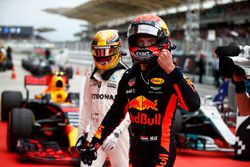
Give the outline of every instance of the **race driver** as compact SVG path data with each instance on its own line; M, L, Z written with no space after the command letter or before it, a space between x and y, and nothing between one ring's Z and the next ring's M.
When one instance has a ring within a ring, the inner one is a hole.
M96 132L90 143L78 140L77 147L83 161L88 162L92 162L97 156L96 151L106 138L119 124L129 112L131 123L131 162L133 167L173 167L176 155L176 147L173 132L173 124L175 112L178 105L188 111L196 111L200 106L200 98L194 87L189 79L185 77L179 69L175 65L170 51L172 48L169 38L169 31L167 25L160 17L148 14L135 17L129 26L127 34L130 54L135 63L130 69L125 72L119 84L118 93L113 104Z
M120 61L122 49L122 44L117 30L110 29L108 30L103 30L96 33L94 38L91 44L91 51L93 58L95 68L87 75L84 88L82 92L81 99L79 125L79 137L88 132L88 138L90 141L95 132L112 104L117 93L118 84L127 67ZM102 144L101 149L98 150L98 157L96 161L90 166L94 167L102 167L102 166L108 156L112 167L128 167L129 163L129 136L128 127L130 123L129 115L128 114L124 121L116 128L112 132L105 140ZM81 163L81 167L88 166Z

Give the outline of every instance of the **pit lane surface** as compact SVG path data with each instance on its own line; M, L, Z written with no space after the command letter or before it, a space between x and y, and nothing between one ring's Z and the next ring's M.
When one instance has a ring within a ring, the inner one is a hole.
M188 150L177 150L177 156L175 164L175 167L250 167L250 162L237 161L231 158L231 155L225 153L196 151ZM0 72L0 92L7 90L18 90L22 92L25 98L26 91L25 91L23 82L24 80L24 75L29 73L22 69L20 61L22 57L21 55L16 55L18 56L14 56L14 60L16 78L14 79L11 78L13 72L11 71ZM18 156L14 153L8 153L6 145L7 124L4 122L0 122L0 131L1 129L0 138L0 150L1 166L12 167L32 167L36 166L47 167L52 167L52 165L46 164L22 163L18 161ZM194 84L201 97L203 97L207 94L213 95L218 91L212 86L208 85L204 85ZM69 91L75 92L79 91L81 82L84 78L80 72L80 76L75 76L70 82L70 86ZM29 87L30 91L30 97L33 97L35 93L40 93L45 87L34 86L36 87ZM63 165L53 165L53 167L58 167Z

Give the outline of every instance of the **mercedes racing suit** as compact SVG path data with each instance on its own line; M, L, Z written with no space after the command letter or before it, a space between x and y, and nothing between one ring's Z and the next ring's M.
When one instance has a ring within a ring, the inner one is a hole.
M173 132L173 121L177 105L179 105L187 111L193 111L198 109L200 105L200 99L198 94L194 88L191 81L184 77L182 73L176 68L168 75L155 61L148 65L149 68L145 71L141 71L139 64L135 65L125 73L119 84L118 93L113 104L98 129L92 141L94 143L101 144L103 141L124 118L127 112L129 113L131 122L131 160L133 167L171 167L174 163L176 154L175 150L176 150L175 142Z
M125 66L119 64L114 68L107 71L102 74L95 68L92 74L88 74L85 82L84 91L81 91L81 98L80 110L79 127L79 137L83 135L88 131L88 141L92 138L97 129L110 107L114 101L115 96L117 93L118 84L123 75L125 71ZM119 136L118 140L115 146L111 151L105 152L101 149L98 150L97 155L98 153L97 160L93 162L92 167L102 167L102 166L108 156L113 167L128 167L129 163L129 138L128 127L130 123L129 114L125 119L113 132L117 137ZM88 166L81 163L81 167Z

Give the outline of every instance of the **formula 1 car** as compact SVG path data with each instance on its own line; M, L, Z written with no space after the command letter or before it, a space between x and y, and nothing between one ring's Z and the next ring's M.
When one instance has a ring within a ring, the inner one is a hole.
M236 136L222 118L222 114L219 112L217 107L213 101L209 98L204 98L202 103L200 109L192 113L188 113L182 110L183 109L178 109L175 116L174 128L175 128L177 143L177 147L180 148L199 150L210 151L219 151L233 153L235 149Z
M67 79L58 74L51 77L34 78L36 77L29 75L25 76L25 88L27 91L27 98L23 100L21 92L15 91L4 91L2 94L2 103L4 106L2 112L9 116L8 120L7 143L8 151L13 152L17 151L20 160L25 161L31 161L43 163L58 164L63 164L78 165L79 161L78 154L74 148L77 138L78 131L77 128L78 124L79 102L79 97L78 93L72 93L65 91ZM27 88L28 85L49 85L46 89L46 93L38 96L34 99L29 99L29 92Z
M32 75L40 77L38 76L44 76L52 73L52 71L51 67L49 63L46 59L45 57L41 56L36 57L32 56L30 56L26 59L22 59L22 67L31 73Z
M68 67L64 68L53 63L51 64L45 57L41 56L38 57L30 56L26 59L22 59L22 67L28 71L33 75L39 77L45 76L46 75L51 74L56 70L54 69L59 68L60 71L64 71L68 78L72 78L73 76L73 69L72 67Z
M21 61L22 67L28 71L33 75L37 77L41 77L46 75L51 74L57 70L54 69L58 68L60 70L58 71L63 71L68 78L72 78L73 76L73 68L71 67L65 67L65 68L57 63L54 59L52 62L53 57L51 56L49 60L43 54L43 52L39 51L40 52L36 51L39 49L34 49L33 53L25 59L22 59Z

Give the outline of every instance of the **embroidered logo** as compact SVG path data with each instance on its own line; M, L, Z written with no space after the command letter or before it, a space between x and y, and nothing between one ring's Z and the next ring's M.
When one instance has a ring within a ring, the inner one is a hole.
M133 78L128 81L128 85L131 87L135 84L136 78Z
M151 84L152 83L157 85L162 84L166 81L165 80L161 78L151 78L150 82L151 80Z

